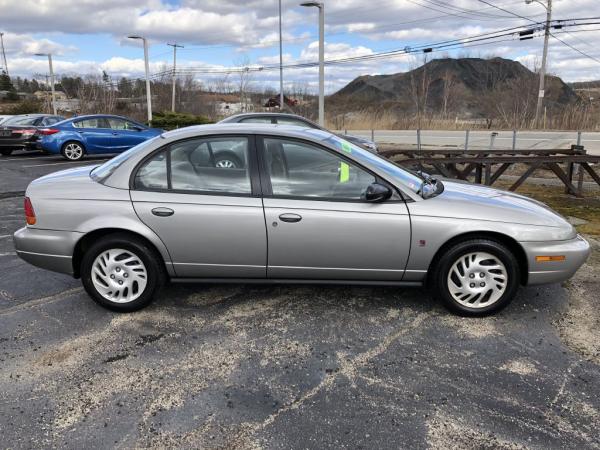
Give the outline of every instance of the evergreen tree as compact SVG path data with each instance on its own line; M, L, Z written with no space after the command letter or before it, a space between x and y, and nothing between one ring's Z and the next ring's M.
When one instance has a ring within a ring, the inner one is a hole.
M18 96L15 88L10 78L6 72L2 71L0 75L0 91L8 91L6 98L9 100L17 100Z

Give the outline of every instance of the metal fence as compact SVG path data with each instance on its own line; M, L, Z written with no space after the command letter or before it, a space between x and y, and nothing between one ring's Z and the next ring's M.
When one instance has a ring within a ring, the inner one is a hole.
M570 131L538 131L522 130L502 131L468 130L463 131L445 130L355 130L343 129L337 133L354 135L370 139L379 144L414 145L419 150L426 148L446 147L459 148L466 151L472 149L505 150L516 150L522 148L528 149L537 147L552 148L568 148L572 145L585 145L594 150L600 151L600 133L596 132Z

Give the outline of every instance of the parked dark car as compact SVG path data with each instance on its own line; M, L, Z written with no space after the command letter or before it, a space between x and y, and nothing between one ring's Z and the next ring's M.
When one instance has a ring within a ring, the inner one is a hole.
M60 116L41 114L29 114L27 115L20 115L9 118L0 124L0 153L5 156L11 155L14 150L34 150L38 149L39 130L64 120L64 118Z
M81 160L87 154L121 153L145 141L161 134L163 130L146 126L125 117L110 115L86 115L68 119L40 131L40 138L39 145L45 152L61 155L68 160L75 161Z
M299 115L282 113L243 113L227 117L218 123L267 123L287 125L298 126L329 131L321 127L317 124ZM378 148L375 142L358 136L342 134L337 134L341 138L359 146L373 153L378 153Z

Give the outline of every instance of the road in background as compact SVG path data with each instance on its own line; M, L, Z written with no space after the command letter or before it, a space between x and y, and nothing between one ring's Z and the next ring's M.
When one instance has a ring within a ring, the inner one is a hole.
M516 149L559 149L568 148L572 145L577 143L577 131L523 131L517 132ZM421 148L464 148L466 131L421 130ZM380 144L417 145L417 135L416 130L374 130L375 141ZM469 134L469 149L488 149L490 145L492 131L472 130ZM589 154L600 155L600 132L582 132L581 142ZM513 131L502 131L495 137L494 148L499 149L512 149ZM337 132L364 137L370 139L372 135L370 130L342 130Z

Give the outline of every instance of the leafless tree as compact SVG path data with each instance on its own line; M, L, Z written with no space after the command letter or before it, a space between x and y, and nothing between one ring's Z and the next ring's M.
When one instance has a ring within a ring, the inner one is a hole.
M442 76L442 114L444 119L448 118L448 111L449 107L452 108L455 97L455 93L456 79L454 75L447 69Z
M239 59L235 61L235 65L241 69L238 72L237 86L240 98L240 102L242 103L242 111L248 111L250 102L249 99L249 89L254 77L250 71L250 58L246 55Z
M109 80L103 80L99 75L87 75L83 80L77 92L77 96L80 102L80 113L89 114L101 112L110 114L115 112L117 95L117 91L112 85Z
M416 60L412 65L410 75L410 86L411 96L413 100L416 111L418 129L422 127L422 117L427 114L427 107L430 83L430 78L427 65L427 56L425 55L422 62L422 66L419 68L414 67L416 64Z

